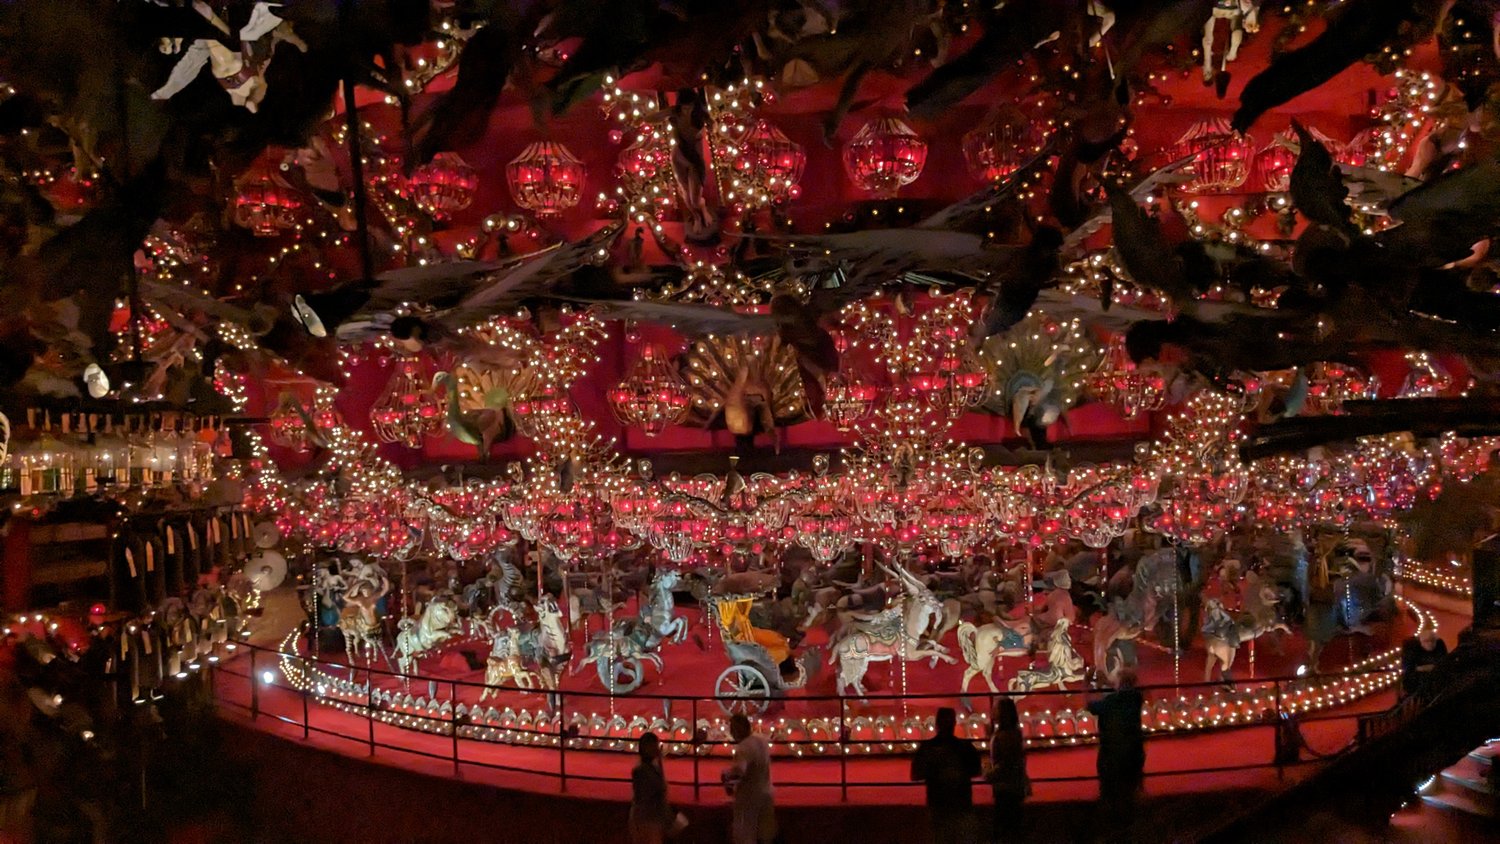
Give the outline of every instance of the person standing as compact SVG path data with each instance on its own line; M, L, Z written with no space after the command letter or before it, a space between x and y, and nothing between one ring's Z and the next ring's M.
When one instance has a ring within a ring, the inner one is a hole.
M732 812L732 844L769 844L776 838L777 830L774 808L774 793L771 779L769 746L764 738L753 733L749 719L744 714L736 714L730 718L729 727L731 736L735 742L734 761L724 773L724 783L734 798Z
M638 741L639 764L632 770L632 799L629 818L630 844L662 844L672 824L672 814L668 801L667 784L663 769L659 738L655 733L647 731Z
M911 772L912 780L926 783L926 800L930 815L933 840L939 844L962 844L976 840L972 812L972 780L981 773L981 756L971 743L955 737L956 711L944 706L937 711L935 720L936 736L921 743L913 759Z
M1426 627L1419 633L1404 641L1402 647L1402 671L1401 688L1404 695L1429 697L1433 691L1431 677L1437 666L1447 655L1446 643L1438 637L1433 627Z
M999 699L992 721L989 751L989 766L985 776L991 787L993 802L991 841L996 844L1008 840L1023 840L1023 804L1031 789L1026 767L1025 744L1019 721L1019 714L1014 700L1008 697Z
M1099 742L1097 761L1102 817L1116 830L1127 829L1132 820L1135 798L1143 783L1145 752L1142 719L1143 696L1136 688L1136 675L1132 668L1124 667L1119 670L1115 691L1087 705L1088 710L1096 717Z

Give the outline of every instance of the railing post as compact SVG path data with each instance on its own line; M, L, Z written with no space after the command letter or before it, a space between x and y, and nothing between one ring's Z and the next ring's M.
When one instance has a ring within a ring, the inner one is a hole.
M567 793L567 778L566 757L568 737L565 696L559 687L556 693L558 712L559 758L560 792Z
M368 730L369 754L372 758L375 754L375 739L373 695L373 674L367 673L367 680L366 684L367 694L366 711Z
M847 724L847 700L840 696L840 710L838 743L839 749L841 802L848 802L847 757L848 757L847 746L848 733Z
M309 738L310 731L309 708L309 689L305 687L301 690L303 717L304 739ZM311 670L308 670L303 676L311 676Z
M259 677L256 666L258 649L252 646L250 652L250 666L249 670L251 721L258 720L259 702Z
M450 729L452 740L452 756L455 779L461 776L459 757L459 724L458 701L456 681L450 681Z
M699 802L701 794L700 759L701 753L698 730L698 701L695 697L691 702L691 719L690 724L693 759L693 785L694 801Z
M1281 681L1279 679L1274 682L1275 719L1273 725L1274 761L1279 782L1284 781L1284 771L1285 751L1283 747L1284 737L1287 731L1287 719L1285 713Z

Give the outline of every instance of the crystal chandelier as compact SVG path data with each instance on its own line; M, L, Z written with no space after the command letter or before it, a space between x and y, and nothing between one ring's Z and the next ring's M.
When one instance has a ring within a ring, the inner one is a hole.
M970 352L964 350L948 354L937 360L931 370L914 372L908 379L909 385L936 407L940 408L948 415L955 418L981 403L989 393L989 373Z
M975 178L987 182L998 182L1008 177L1026 163L1039 154L1046 142L1047 135L1037 122L1028 119L1013 107L998 114L988 122L963 135L962 148L968 169Z
M1340 362L1318 362L1309 366L1306 373L1307 389L1306 408L1316 414L1333 415L1341 413L1344 401L1375 398L1377 394L1379 382L1373 375L1367 375L1355 367Z
M691 409L691 398L685 385L667 365L667 353L657 344L647 344L625 378L608 393L609 402L617 419L624 425L638 427L649 437L657 436L669 426L680 423Z
M806 163L806 156L800 145L792 141L775 125L763 119L757 121L754 127L741 144L741 154L734 164L740 175L761 186L770 203L782 203L800 197L800 182Z
M1097 400L1118 406L1126 418L1133 418L1142 412L1156 411L1162 407L1166 400L1165 380L1160 374L1141 369L1130 359L1123 336L1117 334L1110 341L1100 365L1086 380L1086 391Z
M825 380L823 411L825 419L834 425L838 431L848 433L856 424L869 416L880 393L879 388L843 366L848 346L848 337L842 332L835 334L835 344L840 360L840 368Z
M829 563L857 542L855 517L845 505L845 492L839 479L829 475L829 461L826 455L815 455L813 466L815 477L814 490L810 499L790 520L797 544L808 550L812 557L820 563Z
M444 412L443 401L422 378L420 362L416 357L402 356L395 360L393 373L382 396L370 410L370 417L373 429L382 442L401 443L410 448L420 448L424 436L436 433L442 426Z
M437 220L448 219L454 212L464 210L472 203L478 183L477 171L454 152L439 152L429 163L415 169L407 180L406 189L415 204L425 213Z
M1441 396L1453 386L1453 376L1426 351L1416 351L1406 353L1405 358L1410 369L1398 394L1402 398L1416 398Z
M586 171L581 161L563 144L549 140L532 143L508 164L506 172L511 195L517 204L541 217L555 216L577 205L580 199Z
M1172 157L1176 159L1192 156L1190 168L1194 178L1184 186L1184 190L1195 193L1219 193L1235 191L1247 181L1255 151L1252 139L1233 130L1226 118L1216 118L1195 123L1174 145Z
M234 209L234 217L237 224L249 229L258 237L273 237L295 226L302 203L296 192L268 164L260 163L255 166L238 181Z
M879 198L894 198L901 187L911 184L921 175L927 158L928 144L908 125L897 117L878 117L866 123L844 148L843 159L848 176L857 186Z

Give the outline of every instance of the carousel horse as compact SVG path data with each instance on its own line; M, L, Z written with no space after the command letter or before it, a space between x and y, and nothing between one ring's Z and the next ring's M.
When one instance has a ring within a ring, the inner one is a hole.
M1061 690L1066 690L1066 683L1080 681L1084 678L1084 661L1073 646L1069 630L1070 624L1067 618L1060 618L1053 626L1048 638L1048 666L1044 669L1024 669L1008 682L1009 692L1029 692L1045 686L1055 686Z
M399 673L407 674L414 668L418 657L435 648L453 636L458 620L458 610L456 604L443 596L428 602L420 617L416 619L408 618L401 620L396 638L396 660Z
M361 578L348 587L342 597L343 605L339 612L337 626L344 640L352 679L355 668L355 656L357 652L363 653L367 661L372 661L377 654L383 657L389 666L390 661L383 644L383 632L377 609L378 603L385 594L379 582ZM383 581L385 590L389 588L389 581Z
M1130 642L1157 625L1160 620L1163 601L1172 597L1178 588L1175 552L1168 547L1143 555L1129 576L1131 587L1126 596L1113 598L1107 612L1095 622L1093 633L1093 648L1094 666L1112 680L1124 661L1110 652L1119 642Z
M846 687L851 687L861 696L867 694L862 682L870 662L930 659L933 666L940 660L950 663L957 662L945 647L932 640L934 627L942 623L942 608L940 603L923 584L905 572L898 573L882 565L883 569L902 583L906 593L887 609L873 616L851 613L849 622L840 630L835 643L831 645L828 662L839 664L837 691L842 695Z
M1209 598L1205 605L1202 629L1206 653L1204 682L1211 681L1215 665L1220 666L1222 676L1228 683L1233 662L1241 645L1272 631L1290 633L1290 628L1276 616L1276 605L1281 599L1275 587L1261 584L1259 576L1252 572L1246 576L1248 591L1245 612L1232 614L1218 598Z
M491 696L498 694L498 688L508 680L519 688L530 690L538 676L523 666L520 633L517 627L509 627L504 638L497 637L492 643L492 649L486 663L485 687L478 700L483 701Z
M539 667L539 675L544 685L550 689L556 689L559 677L571 659L571 647L564 624L561 610L555 598L549 594L544 594L538 601L535 608L538 622L528 654Z
M961 684L961 691L966 693L970 683L975 676L982 676L992 692L999 692L992 675L997 659L1006 656L1028 656L1033 652L1034 638L1032 626L1029 620L1023 619L1012 625L997 621L978 627L967 621L959 622L957 638L967 665Z
M640 609L641 621L651 628L660 639L680 643L687 637L687 618L675 614L675 601L673 595L673 590L679 582L680 576L675 570L662 570L652 580L649 587L650 595L647 604Z

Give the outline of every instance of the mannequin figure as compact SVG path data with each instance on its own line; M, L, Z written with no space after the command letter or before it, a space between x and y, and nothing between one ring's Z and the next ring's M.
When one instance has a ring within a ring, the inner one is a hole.
M1255 0L1216 0L1213 10L1205 23L1202 45L1203 55L1203 80L1206 85L1213 82L1215 76L1214 57L1214 46L1217 24L1221 20L1227 21L1229 26L1229 42L1219 69L1224 69L1229 62L1235 61L1245 33L1256 33L1259 28L1258 16L1260 3Z

